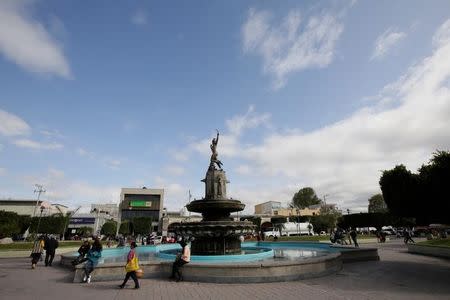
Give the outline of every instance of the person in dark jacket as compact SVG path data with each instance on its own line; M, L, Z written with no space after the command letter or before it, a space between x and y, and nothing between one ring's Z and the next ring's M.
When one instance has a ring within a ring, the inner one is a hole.
M54 236L50 236L49 238L45 240L45 243L44 248L46 251L45 262L45 266L52 266L52 264L55 254L56 248L58 248L59 244L59 243L55 238Z
M85 240L78 250L79 255L76 259L72 261L72 265L74 266L86 261L87 260L86 255L90 249L91 247L89 241Z
M190 245L184 240L182 240L179 242L182 248L182 252L178 254L174 263L173 264L172 269L172 273L170 277L170 279L176 279L177 283L179 281L183 281L183 277L182 275L181 268L186 264L190 262Z
M353 242L355 246L355 247L359 247L359 245L357 241L357 233L355 229L353 227L350 232L350 236L353 241Z

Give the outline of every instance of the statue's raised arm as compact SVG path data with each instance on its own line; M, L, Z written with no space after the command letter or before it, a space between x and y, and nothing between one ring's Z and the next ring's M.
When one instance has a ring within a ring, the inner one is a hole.
M213 168L214 170L214 163L215 165L216 163L220 170L221 169L222 163L218 159L217 146L219 138L219 132L216 128L217 133L216 137L212 139L210 147L212 152L211 156L211 160L210 168Z

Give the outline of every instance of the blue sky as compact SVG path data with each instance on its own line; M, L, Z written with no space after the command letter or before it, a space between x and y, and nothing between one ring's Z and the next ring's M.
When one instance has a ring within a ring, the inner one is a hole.
M0 198L34 198L34 183L43 184L47 191L42 198L74 207L95 203L118 202L121 187L150 187L166 189L166 205L169 210L178 210L186 204L189 189L195 198L202 198L204 177L210 156L209 143L217 128L221 133L218 151L229 179L228 196L241 199L247 206L245 211L251 213L255 204L272 200L287 204L298 189L309 185L322 197L354 212L367 210L367 198L379 191L379 172L402 162L413 171L429 159L435 149L449 150L450 143L450 3L446 1L379 1L375 4L367 1L207 1L185 2L129 1L113 5L108 1L96 1L88 4L77 1L0 1Z

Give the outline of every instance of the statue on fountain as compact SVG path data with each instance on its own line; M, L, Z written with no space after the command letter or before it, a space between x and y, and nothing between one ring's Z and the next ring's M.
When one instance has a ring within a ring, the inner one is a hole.
M241 254L241 245L240 236L254 232L255 226L252 222L246 221L235 221L231 213L241 211L245 208L245 204L238 200L227 197L227 182L226 173L222 168L222 163L218 158L217 147L219 139L219 132L216 128L217 134L212 140L210 147L212 152L208 169L205 176L201 181L205 183L205 195L203 199L193 201L186 205L188 211L202 214L202 221L198 222L189 222L180 224L175 227L176 234L183 236L194 237L192 244L192 254L197 255L216 255L237 254Z
M222 163L218 158L217 146L219 139L219 132L216 128L217 133L216 138L213 138L210 147L212 152L211 156L209 169L212 170L216 170L215 165L217 165L220 171L221 169L222 171Z

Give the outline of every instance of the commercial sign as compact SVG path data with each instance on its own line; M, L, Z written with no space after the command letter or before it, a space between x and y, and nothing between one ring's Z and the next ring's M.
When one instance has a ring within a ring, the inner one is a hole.
M130 207L150 207L152 206L152 202L151 201L137 200L131 200L130 203Z
M71 218L69 222L69 224L95 224L95 218L93 217L80 217L78 218Z

